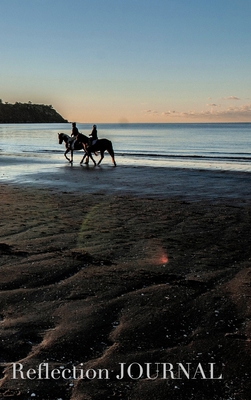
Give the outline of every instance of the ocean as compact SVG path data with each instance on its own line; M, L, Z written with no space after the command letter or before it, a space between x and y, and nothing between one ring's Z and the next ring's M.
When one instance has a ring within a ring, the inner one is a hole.
M251 123L198 123L188 124L184 123L154 124L140 124L97 124L99 138L106 138L112 141L118 165L143 165L155 167L181 168L251 172ZM64 144L58 145L58 131L71 135L71 124L1 124L0 129L0 178L5 180L12 175L11 168L17 172L22 170L24 163L27 172L31 174L42 168L60 167L66 163L64 156ZM86 135L91 132L92 124L77 124L79 131ZM74 164L79 163L82 157L81 152L74 152ZM110 155L106 155L101 166L111 165Z

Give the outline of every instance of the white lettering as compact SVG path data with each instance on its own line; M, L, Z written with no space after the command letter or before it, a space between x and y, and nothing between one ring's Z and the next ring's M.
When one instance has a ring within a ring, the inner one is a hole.
M72 371L70 369L66 368L67 369L63 369L62 372L62 378L67 380L71 378L71 373ZM66 378L66 373L68 373L68 375Z
M139 363L133 362L135 363L130 364L127 369L127 373L130 378L136 380L136 379L140 379L142 377L143 373L143 368ZM132 373L132 367L138 367L138 376L134 376Z
M123 379L124 375L124 369L125 363L120 363L120 376L119 373L117 376L116 374L116 379Z
M32 380L36 378L36 375L37 373L35 369L31 368L32 369L28 369L26 375L28 379Z
M40 363L38 369L38 379L50 379L49 376L49 367L48 363ZM46 373L45 374L45 376L42 376L42 371ZM45 367L45 371L44 371L43 367Z
M175 379L173 371L173 365L170 363L162 363L163 367L163 375L162 379L168 379L167 376L167 372L169 372L170 373L170 377L171 379Z
M58 369L55 369L51 370L51 375L52 379L56 380L59 379L60 379L60 377L61 371Z
M86 375L87 379L91 379L89 380L95 379L97 374L95 370L93 369L89 369L86 371Z
M194 375L192 379L197 379L194 377L198 374L201 374L202 378L203 379L207 379L203 369L201 363L199 363L195 371Z
M150 369L151 363L145 363L146 367L146 375L148 379L153 380L157 379L159 374L159 370L158 367L160 363L155 363L155 364L157 367L156 371L156 375L153 377L152 378Z
M98 379L110 379L109 376L109 371L106 369L98 369ZM105 376L103 378L103 372Z
M210 378L208 379L223 379L222 373L219 377L216 377L218 378L214 377L214 367L215 363L209 363L210 367Z
M18 372L20 373L20 377L21 379L25 379L24 376L23 371L22 373L23 365L20 363L12 363L13 371L12 375L12 379L18 379L17 375L15 374ZM18 370L17 367L17 366L19 366Z
M180 374L181 370L189 380L190 377L190 367L191 363L187 363L186 365L188 366L188 369L186 370L182 363L178 363L177 366L178 364L178 379L181 379Z

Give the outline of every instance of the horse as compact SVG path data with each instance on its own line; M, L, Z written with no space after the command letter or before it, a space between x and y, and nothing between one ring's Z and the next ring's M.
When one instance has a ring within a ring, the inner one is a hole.
M84 149L86 153L80 163L81 164L82 164L84 159L86 156L91 158L95 165L96 165L96 163L92 156L91 152L92 153L100 152L101 157L97 165L101 165L100 164L104 157L104 152L107 151L110 155L112 159L114 166L116 166L115 158L114 153L112 142L109 140L104 138L102 139L98 139L96 143L90 146L88 146L89 142L90 142L90 138L80 133L77 136L77 142L83 143ZM87 157L87 162L85 163L88 163L88 159Z
M71 163L73 163L73 151L76 150L85 150L83 143L75 141L74 145L72 147L72 143L75 139L74 138L69 136L66 134L62 133L58 133L58 137L59 143L61 145L64 140L65 144L66 150L64 154L65 158ZM71 152L71 160L68 156L67 158L67 153L70 152ZM84 158L86 155L85 153Z

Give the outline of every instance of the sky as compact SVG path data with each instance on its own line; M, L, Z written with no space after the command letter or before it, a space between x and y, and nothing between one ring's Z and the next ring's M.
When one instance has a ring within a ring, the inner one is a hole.
M117 122L121 123L146 122L251 122L251 0L56 0L0 0L0 25L1 29L0 52L0 98L4 103L27 102L49 104L68 120L85 123Z

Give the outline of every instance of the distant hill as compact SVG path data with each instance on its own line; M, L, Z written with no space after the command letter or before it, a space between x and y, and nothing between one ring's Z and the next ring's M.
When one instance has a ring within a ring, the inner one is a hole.
M26 103L21 103L17 102L14 104L4 103L0 99L0 123L62 123L69 122L53 109L52 105L34 104L30 102Z

